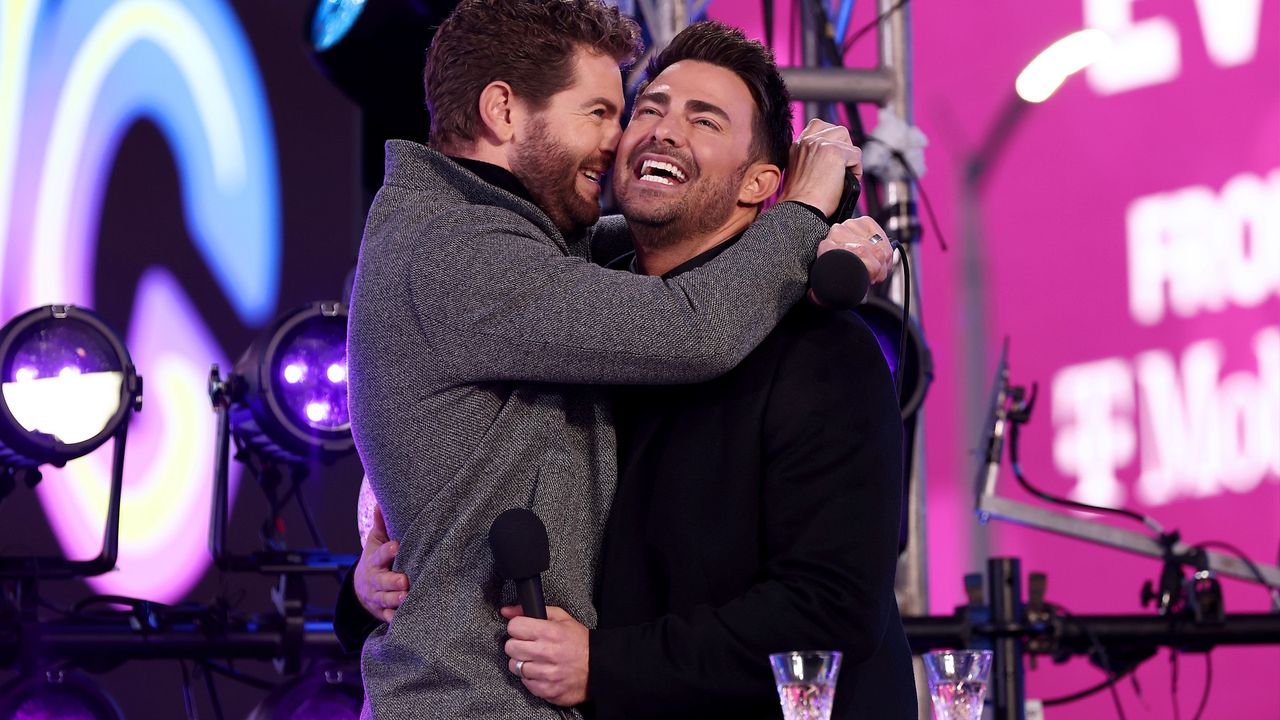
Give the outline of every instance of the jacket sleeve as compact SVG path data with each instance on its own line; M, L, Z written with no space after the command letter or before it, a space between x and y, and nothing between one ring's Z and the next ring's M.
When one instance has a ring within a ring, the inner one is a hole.
M409 273L414 309L447 380L462 383L493 381L529 381L630 384L694 382L723 374L748 354L803 294L815 248L829 228L797 203L783 203L762 214L735 245L697 270L669 280L604 269L586 259L567 255L536 235L535 227L508 210L470 207L431 218L430 236L414 245L417 258Z
M902 427L892 381L871 332L859 322L853 339L824 332L806 335L782 360L769 395L763 430L767 459L761 500L764 560L763 579L721 607L699 606L684 615L671 614L641 625L590 631L589 694L600 718L658 718L675 706L690 713L700 709L727 716L778 701L767 656L775 652L818 649L841 650L844 665L857 664L875 653L891 616L901 500Z
M614 260L632 251L634 247L632 239L624 218L620 215L603 216L592 230L589 245L589 260L598 265L607 266Z
M343 580L336 600L333 624L334 632L343 650L349 654L359 653L365 640L382 621L373 616L360 604L355 592L353 578L355 570L354 564L347 572Z

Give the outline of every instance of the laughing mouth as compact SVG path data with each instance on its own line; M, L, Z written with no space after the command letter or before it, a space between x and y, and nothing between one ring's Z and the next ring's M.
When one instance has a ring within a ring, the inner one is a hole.
M683 170L674 164L650 159L645 159L641 165L638 176L638 180L669 186L686 183L687 177Z

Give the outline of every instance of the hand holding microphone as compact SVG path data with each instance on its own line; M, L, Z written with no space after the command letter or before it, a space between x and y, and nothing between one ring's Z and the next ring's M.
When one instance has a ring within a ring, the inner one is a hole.
M847 196L846 175L850 173L856 185L862 177L861 150L852 143L848 129L815 118L811 120L797 141L792 145L784 189L778 201L798 201L814 207L830 217L840 209L842 195Z
M894 247L884 231L872 218L866 216L846 220L833 226L825 239L818 245L818 255L810 269L811 298L821 305L835 309L850 309L863 302L871 284L883 281L891 271Z
M503 647L509 657L508 668L533 694L555 704L567 707L584 702L587 693L589 640L588 629L561 608L545 606L540 575L550 568L549 543L545 526L535 513L525 509L515 508L502 513L492 524L489 537L497 573L505 579L514 580L521 605L501 608L501 615L508 620L509 639Z

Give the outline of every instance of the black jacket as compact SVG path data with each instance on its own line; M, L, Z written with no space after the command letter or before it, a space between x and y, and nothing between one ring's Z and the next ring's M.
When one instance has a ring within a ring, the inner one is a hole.
M833 718L915 719L917 714L910 654L893 593L902 487L902 428L889 372L873 334L857 317L800 303L742 364L721 378L696 385L623 389L619 406L620 480L606 532L597 602L600 625L590 636L590 696L596 718L779 718L780 712L767 654L791 650L841 650L844 654Z

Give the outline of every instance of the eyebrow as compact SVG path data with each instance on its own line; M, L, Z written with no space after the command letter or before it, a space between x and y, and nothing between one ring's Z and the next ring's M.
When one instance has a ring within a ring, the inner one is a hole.
M732 122L727 112L715 104L702 100L692 99L685 102L686 111L696 113L709 113L717 116L727 123ZM669 94L661 92L646 92L636 102L648 101L659 105L668 106L672 103Z
M718 106L708 102L694 99L686 102L686 109L695 113L707 113L716 115L722 119L727 123L731 122L730 118L727 112Z
M591 99L582 105L583 108L592 107L598 105L603 105L610 113L617 114L618 112L618 106L611 100L603 96L599 96Z

